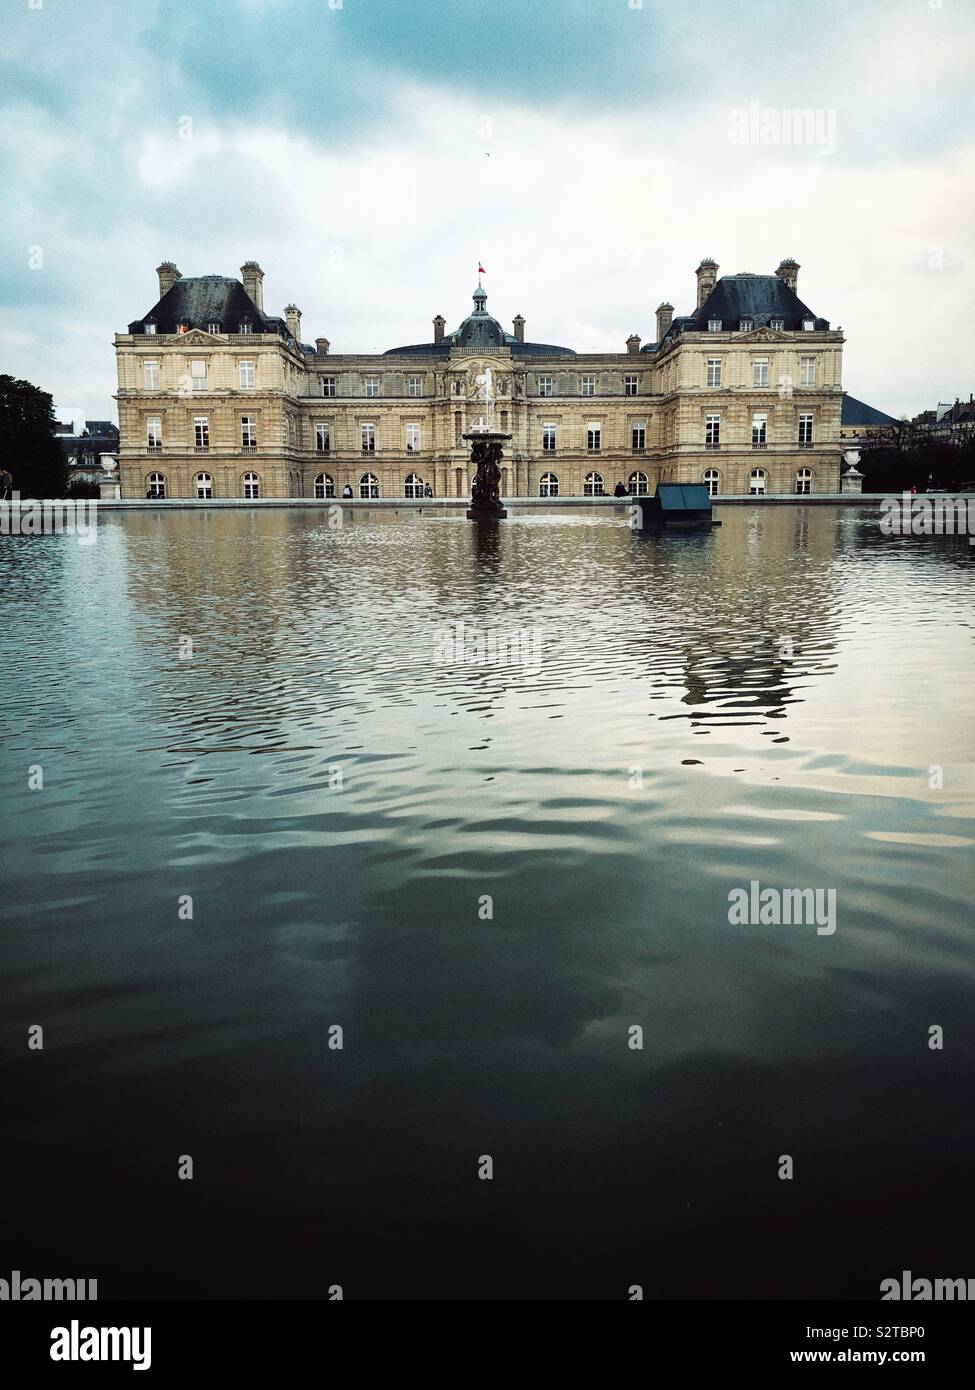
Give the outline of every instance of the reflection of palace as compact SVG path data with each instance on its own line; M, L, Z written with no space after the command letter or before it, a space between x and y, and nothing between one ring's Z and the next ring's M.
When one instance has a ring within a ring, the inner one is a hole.
M787 259L773 275L740 274L718 278L718 265L707 259L697 269L697 308L678 319L669 303L657 309L655 342L628 337L625 352L585 353L525 339L525 319L515 316L510 334L488 313L482 285L475 290L473 311L452 334L439 314L433 321L434 340L373 355L332 354L328 339L302 343L300 311L289 304L283 320L263 313L263 271L247 261L238 280L221 276L183 277L170 261L159 266L159 299L153 309L116 338L122 496L239 497L377 497L467 496L470 484L468 430L489 410L495 428L513 437L506 449L503 496L600 495L622 485L632 492L652 491L658 481L704 481L713 493L832 492L839 486L842 334L809 310L796 293L799 265Z

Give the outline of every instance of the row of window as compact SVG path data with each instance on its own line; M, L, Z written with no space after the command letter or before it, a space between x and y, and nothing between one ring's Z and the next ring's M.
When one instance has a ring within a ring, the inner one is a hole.
M752 448L766 448L768 443L768 412L753 412L752 418L751 441ZM716 450L721 447L721 418L719 412L710 412L705 415L705 448ZM800 447L812 447L813 441L814 414L810 412L801 412L798 416L798 427L797 442Z
M726 330L723 319L709 319L708 324L708 332L733 331L732 325L728 324ZM738 321L738 332L751 332L754 328L754 320L750 318L743 318ZM769 327L774 331L785 332L784 319L774 318L769 320ZM803 331L815 331L815 320L811 318L803 319L802 325Z
M193 438L195 452L210 452L209 416L200 415L193 417ZM240 448L245 449L256 449L258 445L256 417L242 416L240 420ZM146 433L147 449L151 452L161 452L163 443L161 417L151 416L146 419Z
M220 321L209 321L208 326L208 332L212 334L221 334L228 331L235 331L241 334L252 334L254 330L252 321L245 318L238 323L236 330L226 329ZM143 334L150 336L157 336L157 326L154 320L149 319L143 322ZM177 333L182 335L189 331L192 326L188 321L177 324Z
M752 387L769 387L769 356L756 356L751 358L752 368ZM803 388L814 388L816 384L816 358L812 356L802 356L800 360L799 386ZM723 360L719 357L707 358L706 369L706 383L708 387L718 388L722 387L722 378Z

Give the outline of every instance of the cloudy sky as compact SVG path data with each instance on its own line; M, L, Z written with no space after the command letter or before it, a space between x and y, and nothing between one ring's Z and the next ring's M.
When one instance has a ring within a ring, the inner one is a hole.
M968 0L467 0L0 0L4 37L0 62L0 368L50 390L60 412L77 405L92 418L115 417L113 336L155 303L157 263L172 258L184 274L234 274L251 257L265 268L265 309L278 313L293 299L303 311L303 337L328 336L335 351L375 351L432 337L430 318L441 312L452 329L468 311L480 257L491 311L505 323L522 312L529 337L584 349L621 348L631 331L652 339L656 304L668 298L681 314L693 308L694 270L702 256L713 255L724 272L771 272L785 255L800 261L799 296L846 333L844 381L850 392L898 416L975 391L975 83L975 6ZM785 111L809 111L791 142Z

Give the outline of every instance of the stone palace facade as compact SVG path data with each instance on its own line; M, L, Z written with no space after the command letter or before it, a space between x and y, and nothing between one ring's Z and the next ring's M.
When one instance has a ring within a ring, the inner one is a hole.
M657 309L654 342L631 335L621 352L586 353L525 339L525 320L515 316L510 334L486 310L487 295L479 283L472 313L451 333L440 315L433 320L433 340L372 355L333 353L327 339L302 342L300 311L291 303L282 318L264 314L262 269L247 261L238 279L220 276L183 277L171 261L158 266L159 301L116 338L121 496L170 498L397 497L466 497L470 491L469 445L462 437L485 413L476 378L493 382L493 427L513 437L505 447L502 496L610 495L621 482L631 493L653 492L658 481L705 482L713 494L826 493L840 490L843 332L817 316L797 297L798 264L786 259L773 275L743 274L719 277L716 262L704 259L697 270L697 306L683 318L666 302Z

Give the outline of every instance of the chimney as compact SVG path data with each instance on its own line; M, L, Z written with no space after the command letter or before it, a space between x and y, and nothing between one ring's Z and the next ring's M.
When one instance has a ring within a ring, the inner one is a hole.
M702 307L713 290L716 284L718 268L717 263L709 258L705 258L700 264L696 272L698 285L697 298L697 308Z
M241 268L241 277L245 292L255 305L259 312L264 313L262 281L263 283L264 273L256 261L247 261Z
M662 342L673 320L674 306L667 302L662 302L656 310L656 327L657 343Z
M525 321L524 317L519 314L513 318L513 327L515 340L520 343L524 343L524 339Z
M315 339L316 351L319 355L327 355L330 348L330 343L328 339L323 337L319 337Z
M181 277L181 273L172 261L164 261L157 268L159 287L159 294L160 300Z
M797 292L797 279L800 266L794 259L788 258L781 262L775 273L793 292Z
M301 341L301 314L297 306L292 303L285 307L285 315L288 331L299 345Z
M626 341L627 350L629 354L639 353L641 341L640 336L634 333L629 336Z
M433 318L434 341L439 342L443 341L445 334L445 320L443 316L438 315Z

